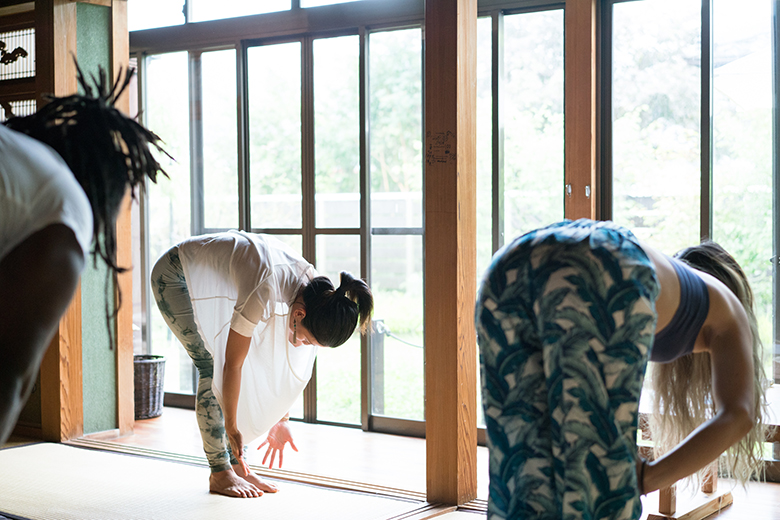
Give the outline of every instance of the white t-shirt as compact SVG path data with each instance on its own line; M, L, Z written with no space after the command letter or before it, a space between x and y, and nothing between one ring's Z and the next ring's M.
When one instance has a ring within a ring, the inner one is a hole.
M61 223L73 230L86 258L92 240L93 218L89 200L65 162L52 148L30 137L10 129L0 123L0 260L29 236L51 224Z
M222 404L222 370L224 366L227 337L230 329L251 338L250 348L243 365L237 413L238 427L247 443L263 434L287 413L310 379L318 347L307 345L293 347L288 337L290 308L301 287L318 275L313 267L285 244L272 236L236 231L198 236L179 243L178 249L197 324L206 348L214 357L213 391Z

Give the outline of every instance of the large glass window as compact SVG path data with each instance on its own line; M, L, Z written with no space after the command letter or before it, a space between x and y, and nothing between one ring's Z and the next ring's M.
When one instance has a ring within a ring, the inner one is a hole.
M185 16L184 12L185 0L131 0L127 2L128 16L128 30L134 31L185 24Z
M280 44L252 47L247 50L250 168L250 192L252 228L302 228L301 147L301 42L293 42Z
M191 222L189 154L189 142L188 55L186 51L152 56L146 58L145 124L161 137L169 154L174 158L175 162L167 161L165 156L159 157L169 177L160 176L156 184L149 183L146 196L147 226L147 256L150 270L159 257L171 247L192 235ZM147 323L150 328L152 353L164 355L166 360L165 392L192 394L194 389L191 360L165 323L156 307L152 295Z
M736 3L722 0L713 2L713 183L713 238L727 249L738 261L748 277L754 292L760 335L765 346L767 376L772 377L771 357L773 325L773 270L771 260L773 253L772 180L772 3L768 0Z
M218 1L210 0L189 0L191 7L191 22L199 22L259 14L288 10L291 8L291 0L222 0Z
M505 241L509 242L515 237L542 226L561 220L564 214L563 137L563 10L553 10L504 17L504 64L505 84L501 99L501 110L504 123L504 225Z
M479 282L495 251L521 234L564 218L563 101L563 10L486 17L478 19L477 63L477 278ZM479 425L483 422L481 405L477 413ZM497 104L493 98L498 92Z
M360 425L361 419L361 345L360 336L356 333L344 344L336 348L319 348L317 363L317 420ZM340 271L348 271L359 277L360 267L360 235L318 235L317 240L317 268L319 273L329 277L336 287L340 286Z
M354 0L300 0L300 8L308 8L335 4L342 3L349 1L356 1Z
M340 271L347 271L359 278L361 271L360 211L359 80L359 38L355 35L313 40L313 51L315 212L316 228L351 228L356 233L351 235L318 235L316 239L317 268L320 273L329 276L336 287L340 285ZM361 337L356 334L346 344L334 349L321 349L317 361L317 420L360 425L361 419Z
M668 254L698 242L701 234L720 243L736 258L749 278L755 297L760 336L765 346L767 375L772 378L774 268L772 262L776 229L773 220L773 139L772 118L773 92L772 1L766 0L747 2L646 0L613 4L612 75L613 218L636 231L637 235Z
M477 155L476 159L477 173L477 235L476 239L477 251L477 276L478 280L487 267L494 251L493 240L493 213L494 209L492 203L493 181L493 134L492 55L492 17L482 17L477 20L477 114L476 123Z
M376 332L372 341L372 412L381 415L419 420L424 419L424 405L422 235L422 53L420 28L371 33L369 43L370 164L372 241L371 246L371 280L375 301Z
M202 108L199 112L202 122L203 183L203 201L204 229L229 229L238 227L237 132L236 81L230 81L236 77L236 65L235 50L229 50L203 53L201 57Z
M337 38L317 39L313 43L315 161L316 224L317 228L360 228L360 157L359 138L360 132L359 109L359 41L357 36L346 36Z
M640 238L668 254L699 241L699 224L701 180L700 170L701 52L701 0L646 0L614 4L613 10L612 69L613 219L632 230Z
M370 60L369 71L371 127L370 157L371 161L371 188L372 192L371 211L372 228L409 228L422 226L422 96L421 32L419 28L370 34Z
M300 27L284 27L260 40L190 49L189 53L156 54L146 58L144 121L162 136L177 162L167 166L176 182L164 180L149 189L148 254L152 262L173 244L194 233L242 226L275 234L305 256L337 284L341 269L368 277L376 299L374 331L368 344L357 336L340 348L319 353L315 383L306 394L317 406L297 404L292 415L312 420L357 425L367 416L418 421L424 420L423 248L424 240L422 19L412 22L407 15L394 22L383 7L381 23L342 27L322 26L336 8L321 7L336 0L287 0L225 4L218 9L205 0L192 0L184 14L182 0L156 3L161 24L211 20L232 16L305 8L312 33L302 33ZM602 169L609 199L596 218L611 218L668 254L699 241L701 229L711 226L713 237L733 252L748 274L756 294L762 339L772 346L773 265L772 88L771 0L738 3L713 0L712 69L703 64L702 0L612 0L608 4L602 52L609 53L602 82L612 94L603 123L609 130L597 144L609 148ZM492 7L477 24L477 276L479 280L495 250L520 234L564 218L563 8L541 0L535 13L520 1L503 11ZM156 351L168 352L167 387L192 392L192 372L177 368L190 362L153 309L150 316ZM702 114L709 118L702 77L712 84L712 144L702 142ZM711 153L712 197L702 200L702 165ZM371 18L373 8L367 3L356 10ZM133 0L130 10L140 7L145 1ZM282 22L294 17L269 14Z
M561 220L564 216L563 35L563 10L552 10L511 15L498 15L498 19L482 18L478 20L477 137L477 172L478 278L484 272L494 251L516 237L545 225ZM493 108L495 91L499 93L497 108ZM494 54L499 71L494 73ZM497 42L498 50L493 49L493 41ZM494 197L499 205L493 207ZM498 225L498 234L492 229ZM499 82L494 90L493 81Z
M423 359L422 52L420 27L353 35L263 43L246 48L247 85L244 109L236 87L238 80L235 49L153 56L147 60L147 107L179 130L173 138L184 151L176 156L183 175L176 177L179 187L185 177L192 191L177 189L164 202L175 211L180 230L173 234L155 224L149 238L157 244L149 249L155 260L165 249L192 234L238 227L240 207L248 206L251 230L272 233L315 262L318 271L338 285L340 270L361 276L364 251L371 251L371 283L376 299L375 325L369 351L358 334L338 349L321 349L316 368L315 407L300 401L291 410L293 416L315 421L360 425L368 406L370 414L421 421L424 417ZM169 364L169 393L192 393L192 374L186 356L159 319L153 349L176 361ZM370 233L361 229L361 175L370 175ZM247 124L248 173L243 187L237 131ZM367 120L360 122L360 74L368 85ZM370 170L362 171L360 130L370 129L370 141L364 141ZM371 355L369 383L362 380L362 355ZM366 70L360 68L361 44L372 47ZM179 95L175 111L168 108L172 92L189 91L187 99ZM360 402L365 384L371 384L372 404ZM150 205L163 207L156 192L151 192ZM171 78L175 73L179 90L161 87L177 84ZM149 118L146 122L153 128L159 121ZM159 218L155 213L148 220L155 223ZM245 124L237 118L246 112ZM177 57L176 67L168 62ZM372 243L362 244L367 235Z
M374 414L409 419L424 420L424 382L423 317L422 236L384 235L374 237L372 241L372 289L375 295L375 321L376 333L372 344L374 381L372 406Z

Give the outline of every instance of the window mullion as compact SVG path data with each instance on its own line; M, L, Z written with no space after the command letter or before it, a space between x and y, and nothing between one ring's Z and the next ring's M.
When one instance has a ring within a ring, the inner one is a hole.
M190 139L191 205L191 232L193 236L202 234L204 227L203 178L203 147L202 104L202 71L201 52L192 50L189 54L189 74L190 112L189 116L190 124Z
M250 160L248 98L247 49L246 44L242 43L237 47L236 58L237 106L237 148L238 154L237 158L239 229L251 231L251 219Z
M307 37L302 39L301 74L301 152L302 212L302 248L303 256L311 263L316 263L315 208L315 201L314 126L313 59L313 38ZM317 417L317 367L316 361L312 371L312 376L304 392L304 422L315 422Z
M365 27L360 27L359 32L359 116L360 178L359 182L360 196L360 231L361 239L360 254L361 276L371 287L371 231L369 165L369 89L368 72L369 38ZM364 431L368 431L372 412L373 385L371 355L373 351L372 334L366 334L361 337L361 427Z
M594 195L599 203L597 207L597 218L603 220L613 220L613 195L612 126L612 46L613 26L612 22L613 2L608 2L603 6L600 14L601 22L598 34L598 56L599 60L597 64L598 84L597 89L601 102L598 113L600 120L597 127L600 133L597 137L600 148L597 156L600 181L596 186Z
M500 10L492 14L492 81L492 124L493 128L492 153L492 249L494 253L503 246L504 242L504 130L502 112L501 108L504 83L504 47L503 14Z
M778 52L778 44L780 40L780 11L777 0L773 0L772 6L772 96L774 105L772 127L772 175L773 191L772 204L773 220L772 276L773 282L773 315L774 319L773 328L773 361L774 372L773 376L775 383L780 383L780 317L777 311L780 294L780 280L778 276L778 247L780 243L780 228L777 224L780 217L779 197L780 191L780 168L778 164L780 157L778 139L780 135L780 110L776 109L780 106L780 52Z
M700 131L701 147L700 151L701 169L700 222L700 236L702 240L710 239L713 235L712 174L713 127L712 108L712 85L713 61L712 34L713 30L712 17L712 0L702 0L701 37L701 112Z

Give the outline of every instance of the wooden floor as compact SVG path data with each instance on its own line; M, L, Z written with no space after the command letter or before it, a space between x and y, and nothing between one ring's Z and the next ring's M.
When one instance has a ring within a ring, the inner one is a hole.
M348 488L351 483L359 483L405 492L406 496L416 496L424 500L426 487L425 468L425 443L423 439L364 432L358 429L309 424L293 421L291 425L298 452L288 448L285 453L283 469L300 474L343 482ZM203 457L200 438L193 410L166 407L160 417L136 422L133 434L122 438L109 439L93 436L104 444L124 448L145 449L192 457ZM734 504L719 514L709 518L764 520L780 520L780 484L751 483L746 491L737 486L733 488ZM488 493L488 454L486 448L480 447L477 454L478 500L471 509L436 517L443 519L462 520L485 518L484 508ZM265 450L255 450L261 439L250 445L248 460L251 465L261 465ZM657 511L657 492L643 498L644 511L643 520L649 513ZM731 487L729 482L721 480L720 490L727 490ZM204 467L204 486L207 486L207 471Z
M364 432L358 429L309 424L292 421L294 439L300 452L286 449L283 469L324 477L410 491L425 496L425 443L423 439ZM167 407L159 418L136 422L134 435L108 441L114 443L202 457L202 447L193 411ZM780 520L780 484L750 483L747 491L738 486L733 489L734 504L713 518L763 520ZM479 447L477 456L478 500L488 500L488 454L486 448ZM657 510L657 492L643 499L644 510L643 519L649 513ZM249 448L249 464L260 465L265 451L256 450L259 440ZM720 490L731 488L728 481L721 480Z
M424 439L366 432L359 429L322 425L314 425L296 421L291 421L294 440L299 451L295 452L289 446L284 452L283 469L323 477L364 483L414 492L424 496L426 488L425 443ZM159 418L136 421L133 435L115 439L105 439L110 443L141 447L186 455L203 456L203 451L194 411L177 408L166 407ZM488 455L486 447L479 447L477 457L478 485L478 498L486 500L488 492ZM261 439L249 445L248 460L250 465L261 465L266 449L258 450Z

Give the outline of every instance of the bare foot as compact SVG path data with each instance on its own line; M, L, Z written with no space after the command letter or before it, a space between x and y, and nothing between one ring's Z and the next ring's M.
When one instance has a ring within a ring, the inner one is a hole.
M210 492L224 495L232 497L249 498L262 496L263 492L250 482L238 476L233 469L228 469L223 471L211 473L209 481L210 485Z
M256 473L249 471L248 473L244 471L240 464L238 465L233 465L233 469L237 476L242 478L262 491L270 493L275 493L279 490L274 484L264 481ZM248 466L245 468L249 469Z

